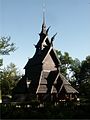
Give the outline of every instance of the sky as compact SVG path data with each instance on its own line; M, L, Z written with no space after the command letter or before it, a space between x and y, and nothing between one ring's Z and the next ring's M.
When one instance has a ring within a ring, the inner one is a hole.
M55 37L54 44L54 49L61 50L63 54L64 52L68 52L73 59L77 58L81 61L85 59L87 57L86 56L90 55L90 0L44 0L45 2L45 20L47 28L51 26L49 33L49 38L51 38L57 31L57 36ZM37 43L39 39L39 34L41 31L42 22L43 8L43 0L0 0L0 36L6 36L4 37L10 36L11 38L11 42L14 42L17 48L17 50L9 55L5 56L0 56L3 58L3 62L4 66L5 66L11 63L11 62L15 64L22 71L28 60L28 58L30 58L34 55L35 51L35 48L33 44Z

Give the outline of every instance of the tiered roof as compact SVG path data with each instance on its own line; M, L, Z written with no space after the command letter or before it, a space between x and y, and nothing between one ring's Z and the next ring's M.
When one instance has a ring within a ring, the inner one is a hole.
M16 90L17 88L16 92L21 86L22 89L22 86L25 86L24 89L24 93L27 92L26 88L26 82L27 78L29 78L28 80L32 81L31 82L29 87L29 91L28 92L34 94L59 94L63 91L66 93L70 93L77 94L78 92L78 91L74 89L65 77L61 74L60 69L60 64L61 64L53 47L53 41L56 34L49 40L48 35L49 28L47 29L46 30L45 19L43 16L43 21L41 33L38 35L40 35L40 39L36 45L35 44L36 51L34 56L28 60L28 61L25 67L25 74L23 78L21 79L17 85ZM19 93L18 91L17 93ZM15 92L15 89L14 90Z
M71 85L59 71L58 72L56 71L43 71L41 75L38 87L36 93L38 94L43 93L47 94L46 93L56 94L55 93L61 94L60 93L62 90L63 88L66 92L67 93L78 93L78 91L74 89ZM59 84L59 90L57 87Z
M60 64L61 64L53 47L53 41L56 34L51 38L51 42L50 39L49 40L47 32L48 34L49 27L47 30L46 28L45 19L43 16L43 21L41 33L38 35L40 35L40 39L37 44L36 46L35 44L36 50L35 55L30 59L29 60L25 67L26 70L28 66L28 68L31 67L31 69L34 65L36 67L38 65L42 65L42 68L40 76L38 82L39 80L36 92L36 94L39 94L44 93L44 94L48 93L55 94L55 93L60 94L60 92L64 89L65 92L66 90L66 93L78 93L78 91L76 91L61 73L59 69L60 68Z

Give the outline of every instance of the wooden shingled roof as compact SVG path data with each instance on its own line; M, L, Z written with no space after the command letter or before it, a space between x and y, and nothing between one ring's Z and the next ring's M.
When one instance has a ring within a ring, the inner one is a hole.
M63 85L64 89L65 89L66 93L80 93L70 85Z
M49 72L42 72L40 78L38 87L36 92L37 94L40 93L47 93L47 78L46 80L47 76L48 78Z
M26 69L28 67L37 65L42 64L45 60L46 57L50 54L50 55L54 62L56 66L60 65L60 61L57 56L55 50L51 47L53 46L49 46L45 47L45 49L39 51L41 52L35 53L35 55L31 58L29 59L25 67L24 68ZM48 60L48 62L49 62L49 61Z
M63 87L61 88L64 88L67 94L68 93L80 93L75 89L74 89L65 77L60 73L59 72L62 82L63 80Z
M37 94L44 93L49 93L53 94L54 93L59 93L63 90L61 89L65 89L66 93L78 93L78 91L74 89L71 85L60 72L54 71L48 71L50 72L43 71L40 79L38 87L36 92ZM59 90L57 90L57 88L55 86L57 83L58 85L57 80L62 81L62 83L59 87ZM52 75L53 73L53 77ZM49 83L48 81L49 79Z
M55 79L57 72L51 71L42 71L41 76L38 87L36 92L37 94L42 92L45 93L50 92L52 87L53 80ZM52 75L53 75L53 76L52 77Z

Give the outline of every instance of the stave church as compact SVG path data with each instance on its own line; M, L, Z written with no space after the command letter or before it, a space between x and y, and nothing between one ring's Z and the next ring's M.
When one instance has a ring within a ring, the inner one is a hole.
M78 91L72 87L70 83L68 81L62 74L60 71L60 64L61 64L59 59L54 48L53 47L53 41L56 35L56 33L51 39L48 37L48 33L50 26L47 30L46 26L45 21L45 16L43 13L43 21L41 30L40 35L39 33L40 38L38 42L35 46L36 51L35 52L34 56L32 58L28 59L28 61L24 68L25 70L25 74L20 80L17 84L15 88L12 91L12 101L22 102L25 101L29 101L36 98L38 100L42 102L47 101L64 101L77 99Z

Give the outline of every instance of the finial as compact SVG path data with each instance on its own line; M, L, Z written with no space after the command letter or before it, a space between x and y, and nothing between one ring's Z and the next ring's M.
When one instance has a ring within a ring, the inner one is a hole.
M52 44L54 39L57 34L57 32L51 39L51 46Z
M51 26L50 25L46 31L47 36L48 34L48 32Z

